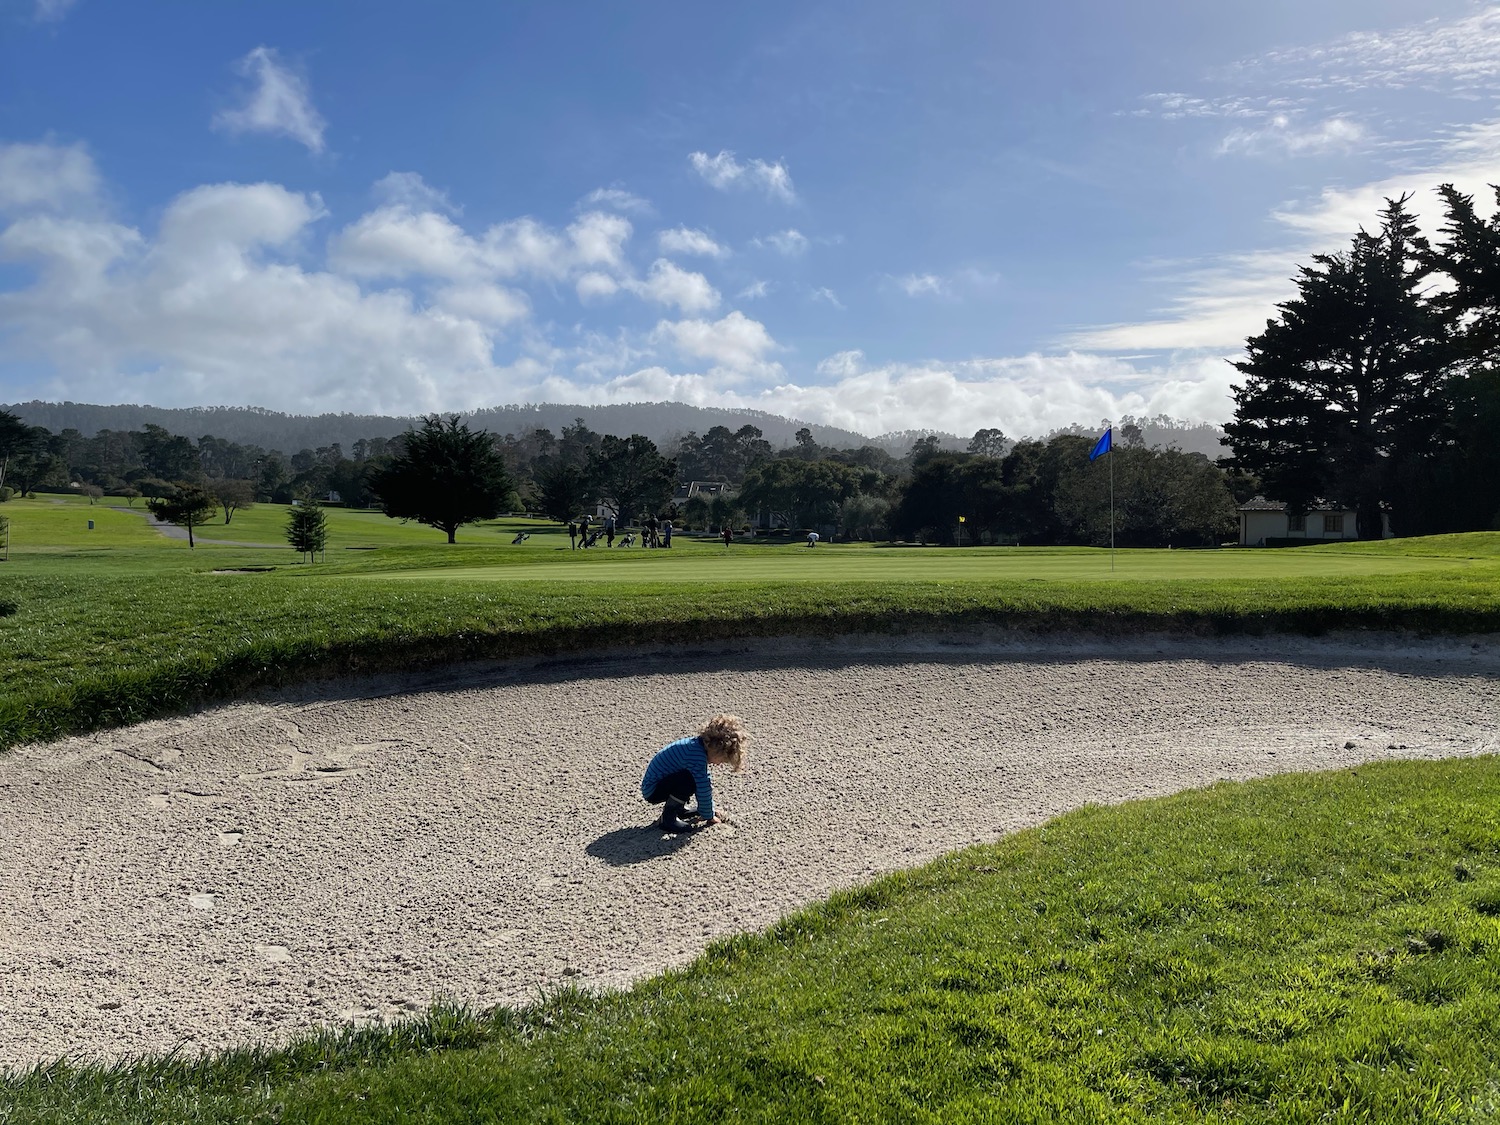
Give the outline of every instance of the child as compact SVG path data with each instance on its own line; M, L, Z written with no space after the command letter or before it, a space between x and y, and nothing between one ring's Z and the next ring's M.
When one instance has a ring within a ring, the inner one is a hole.
M708 827L723 821L714 811L712 785L708 765L725 764L738 774L743 768L748 732L739 716L721 713L712 717L695 737L683 738L669 744L654 756L645 773L641 788L642 796L652 804L664 804L659 824L664 831L681 832L696 827ZM686 802L696 795L698 803L693 813L686 812ZM701 825L693 823L696 818L701 818Z

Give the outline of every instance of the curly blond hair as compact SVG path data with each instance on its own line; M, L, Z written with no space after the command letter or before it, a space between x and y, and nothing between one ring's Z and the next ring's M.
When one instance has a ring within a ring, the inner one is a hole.
M746 750L750 734L740 717L734 714L720 713L710 718L699 731L699 736L707 752L723 758L737 774L743 770Z

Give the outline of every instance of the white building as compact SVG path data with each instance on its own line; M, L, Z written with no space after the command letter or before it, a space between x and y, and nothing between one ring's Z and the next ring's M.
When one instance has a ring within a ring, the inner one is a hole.
M1353 540L1358 538L1356 513L1352 510L1325 504L1314 504L1304 515L1292 515L1285 503L1273 501L1258 496L1238 507L1240 526L1239 545L1244 546L1284 545L1298 541L1315 542ZM1388 514L1382 513L1382 537L1392 537Z

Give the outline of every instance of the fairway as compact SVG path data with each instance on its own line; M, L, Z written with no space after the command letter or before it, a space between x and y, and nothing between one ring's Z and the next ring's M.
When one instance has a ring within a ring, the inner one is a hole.
M810 550L802 546L730 547L705 542L670 551L574 552L565 559L548 558L497 566L451 566L389 571L366 576L384 579L502 582L874 582L905 581L947 582L1248 580L1367 577L1461 570L1473 564L1469 559L1376 555L1325 550L1117 551L1112 565L1109 550L1028 548L930 549L823 546Z
M0 747L162 715L188 705L313 676L517 656L704 635L719 637L922 630L1277 632L1389 629L1453 634L1492 631L1500 621L1500 535L1494 532L1283 550L1117 550L1081 548L945 548L840 542L809 549L790 537L756 536L725 546L715 538L678 536L671 549L571 549L564 530L546 521L506 517L464 529L453 546L437 531L365 511L328 509L329 549L314 563L285 547L215 544L208 532L251 543L274 541L290 509L266 504L201 529L197 550L151 526L141 513L88 505L82 497L41 497L2 505L14 528L10 556L0 577Z
M82 497L42 496L26 499L13 499L0 506L0 516L6 516L10 523L9 539L12 558L32 552L51 553L93 550L103 551L131 547L159 547L165 550L188 550L185 542L179 544L151 527L144 501L138 501L134 510L119 510L104 503L90 504Z
M82 496L45 494L7 501L0 510L11 522L10 534L12 553L102 551L127 547L160 547L167 550L187 550L187 544L151 522L146 499L139 499L131 506L114 496L92 504ZM431 545L442 543L442 535L423 525L390 519L380 510L325 507L330 550ZM227 525L220 511L194 530L198 548L208 551L243 550L241 543L288 554L285 533L290 506L265 503L235 512ZM538 537L538 545L554 545L553 535L566 546L566 537L556 524L519 518L478 522L461 530L463 546L506 546L519 529Z

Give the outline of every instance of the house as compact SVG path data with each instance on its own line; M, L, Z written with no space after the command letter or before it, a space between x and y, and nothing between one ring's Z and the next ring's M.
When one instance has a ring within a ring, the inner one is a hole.
M714 482L689 481L677 483L671 503L679 507L689 498L698 497L709 503L721 496L726 496L732 491L726 482ZM592 514L602 522L613 514L613 507L602 498L596 505ZM621 515L622 522L630 523L636 515Z
M1353 540L1358 538L1356 512L1324 502L1316 502L1302 515L1291 515L1286 504L1257 496L1238 507L1240 527L1239 544L1243 546L1283 546L1311 542ZM1392 537L1388 514L1382 514L1382 537Z
M699 497L708 502L722 496L726 496L731 490L726 482L708 482L696 481L679 482L674 493L673 503L680 506L690 498Z

